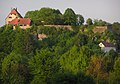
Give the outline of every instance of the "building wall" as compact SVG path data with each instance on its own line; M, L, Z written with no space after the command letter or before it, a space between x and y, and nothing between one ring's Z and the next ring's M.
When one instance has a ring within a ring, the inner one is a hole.
M31 26L29 25L20 25L19 28L24 29L31 28ZM15 24L14 26L13 24L13 30L17 29L16 28Z
M45 25L43 26L49 27L62 28L70 30L74 30L72 28L72 26L66 25Z
M102 42L101 44L100 42L99 46L102 48L105 47Z
M96 32L100 33L105 32L107 30L112 31L112 26L96 26L93 30L94 33L98 33Z
M47 36L46 34L39 34L37 35L38 39L38 40L42 40L48 37Z
M23 25L25 24L19 26L21 27L19 28L24 29L31 28L31 26L29 25Z
M113 49L115 52L116 50L116 48L114 47L105 47L101 48L102 51L107 52L108 52Z
M21 17L17 14L9 14L6 19L6 24L8 24L8 23L16 18L20 18Z

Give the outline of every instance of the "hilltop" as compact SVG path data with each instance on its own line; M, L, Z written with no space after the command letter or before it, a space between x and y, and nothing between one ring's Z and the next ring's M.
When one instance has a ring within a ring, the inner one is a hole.
M0 28L0 83L2 84L6 83L17 84L30 84L28 83L37 84L92 84L99 84L103 83L108 84L120 84L120 76L119 78L120 72L119 68L120 62L120 57L119 53L120 49L120 23L116 22L112 24L102 20L97 20L93 21L90 17L85 23L83 16L79 14L75 14L75 13L71 8L66 9L63 15L58 9L46 8L41 8L40 10L30 11L26 13L24 18L20 19L20 20L28 18L31 20L30 28L24 28L26 22L23 21L22 26L20 21L18 24L7 24Z

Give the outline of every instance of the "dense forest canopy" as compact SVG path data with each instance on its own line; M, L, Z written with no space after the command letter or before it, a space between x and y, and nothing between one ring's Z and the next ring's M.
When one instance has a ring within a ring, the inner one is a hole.
M41 8L40 10L30 11L27 12L25 16L26 18L30 18L33 22L31 28L25 30L21 29L17 25L15 30L13 30L11 25L4 25L4 26L0 28L0 83L3 84L9 84L7 83L14 84L120 84L120 57L119 53L120 47L120 23L116 22L112 24L106 22L101 20L96 20L94 21L90 18L87 19L86 24L85 26L84 22L85 22L83 15L77 14L70 8L66 9L64 14L61 13L58 9L46 8ZM108 52L103 52L99 46L100 41L105 41L108 40L112 43L116 43L117 49L117 51L111 50ZM107 25L111 25L113 29L112 32L106 30L105 32L101 33L93 33L92 29L96 26L104 26ZM49 24L50 25L70 25L73 27L73 31L62 28L52 28L44 26ZM43 34L47 35L47 38L40 40L36 39L36 34ZM85 31L82 30L87 30Z
M75 13L74 10L70 9L72 8L67 8L64 13L63 15L58 9L46 8L41 8L40 10L30 11L27 12L25 16L25 18L31 18L31 20L32 20L34 24L39 25L45 24L43 25L47 24L51 24L58 25L58 24L63 25L79 25L84 23L84 19L82 15L78 14Z

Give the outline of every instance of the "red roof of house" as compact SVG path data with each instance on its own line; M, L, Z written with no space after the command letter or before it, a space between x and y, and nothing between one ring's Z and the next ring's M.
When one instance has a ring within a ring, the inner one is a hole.
M22 24L26 24L30 25L31 21L29 18L17 18L8 23L13 25Z
M105 47L115 47L115 45L111 43L105 42L106 41L102 42Z
M11 10L10 14L18 14L18 11L16 9L12 9L14 10Z
M11 10L10 14L18 14L22 19L22 17L18 11L17 12L17 8L16 10L15 8Z

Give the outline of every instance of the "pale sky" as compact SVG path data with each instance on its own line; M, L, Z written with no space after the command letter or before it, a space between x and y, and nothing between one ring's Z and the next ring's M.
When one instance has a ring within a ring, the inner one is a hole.
M20 12L23 17L24 17L24 16L27 11L34 10L38 10L43 7L48 7L58 9L59 9L63 14L65 10L67 8L72 8L75 12L77 14L82 14L86 21L87 18L97 19L101 19L111 23L116 22L120 22L120 0L0 0L0 26L4 25L5 23L5 19L9 13L11 9L12 8L17 7L18 11Z

